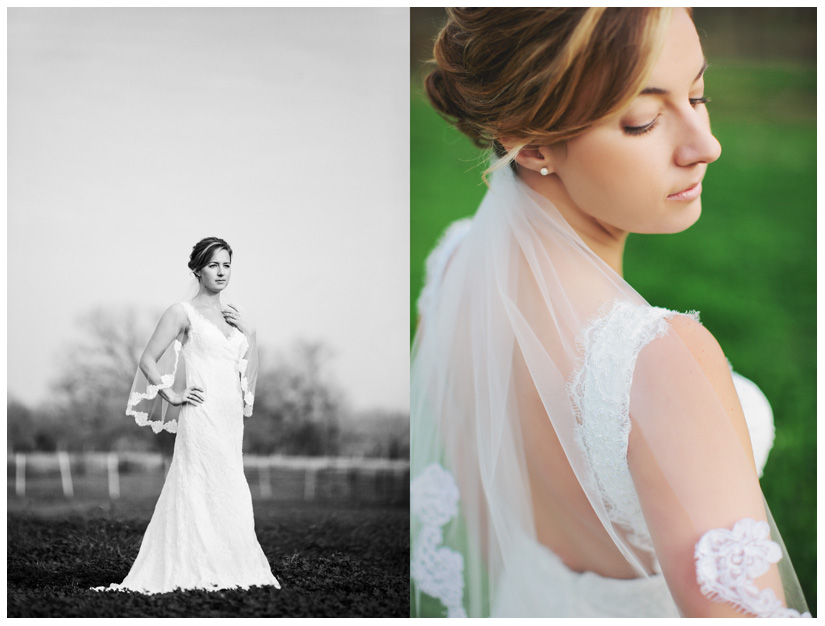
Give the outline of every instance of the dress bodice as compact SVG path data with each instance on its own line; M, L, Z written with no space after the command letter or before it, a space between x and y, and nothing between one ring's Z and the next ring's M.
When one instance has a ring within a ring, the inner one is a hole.
M631 428L629 408L634 365L639 352L651 341L667 332L669 318L680 314L664 308L632 305L618 300L608 311L583 330L579 340L584 356L571 381L570 394L578 417L577 440L592 468L611 521L625 529L632 544L654 555L653 547L627 462L628 441ZM733 380L747 421L758 472L761 477L769 451L773 444L773 415L768 401L756 385L732 371ZM698 321L698 313L687 314Z
M249 342L245 334L233 327L228 337L212 322L205 317L190 303L181 303L191 323L186 333L186 341L181 351L186 364L186 376L187 386L195 385L220 389L222 395L243 396L243 414L249 417L254 400L246 376L248 362L246 357L249 349Z
M186 359L188 367L197 366L200 361L212 366L221 362L238 367L240 361L248 347L248 342L244 334L232 326L230 334L226 336L218 327L199 312L194 306L187 302L180 303L187 313L190 323L187 333L187 340L183 347L182 352Z

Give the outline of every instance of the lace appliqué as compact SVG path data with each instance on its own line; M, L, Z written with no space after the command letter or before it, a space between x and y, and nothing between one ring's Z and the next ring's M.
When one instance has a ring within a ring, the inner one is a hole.
M770 588L760 590L753 581L768 571L770 564L778 562L782 557L782 552L778 544L770 539L770 529L766 522L745 518L738 521L732 529L714 529L706 532L696 544L695 553L697 580L703 595L716 602L728 602L738 609L761 618L776 617L782 618L797 617L811 617L810 613L801 614L796 610L785 607Z
M628 540L635 546L653 554L654 550L627 462L627 449L631 425L629 414L630 393L633 373L639 352L651 341L665 334L669 327L665 319L678 313L661 308L616 301L581 332L576 341L584 357L570 379L568 388L577 420L576 431L577 442L588 459L610 520L628 532ZM688 314L698 321L698 314L693 312Z
M411 575L421 592L440 600L448 610L447 617L468 617L462 605L464 584L463 575L464 562L461 554L441 545L443 541L442 527L458 515L459 490L451 474L436 462L426 467L410 484L411 510L424 525L414 542L411 563Z
M246 372L248 365L248 360L244 359L240 359L239 364L239 371L241 378L241 387L243 394L244 407L243 414L246 417L250 417L253 411L254 395L249 390L249 383L246 376Z
M127 404L126 415L133 416L136 423L140 426L150 426L155 434L159 433L162 430L172 433L177 433L177 421L173 419L165 423L161 420L149 420L147 412L136 411L132 408L142 400L151 400L155 398L160 390L169 388L173 385L177 369L178 361L182 345L180 341L176 339L173 345L175 356L175 362L173 372L162 376L160 385L148 385L145 393L133 392L131 395Z

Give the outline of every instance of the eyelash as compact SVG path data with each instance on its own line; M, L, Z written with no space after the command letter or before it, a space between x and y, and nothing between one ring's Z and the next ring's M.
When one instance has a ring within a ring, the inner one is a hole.
M646 125L634 127L632 126L628 126L624 127L624 131L626 134L636 136L645 134L651 131L655 127L658 116L653 121ZM710 98L703 96L698 98L690 98L689 101L692 107L694 108L700 104L706 104L710 102Z

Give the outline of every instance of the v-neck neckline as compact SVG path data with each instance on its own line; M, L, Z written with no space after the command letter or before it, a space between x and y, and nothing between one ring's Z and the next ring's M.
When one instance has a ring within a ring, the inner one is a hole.
M196 306L190 302L186 303L191 307L194 312L207 323L211 326L223 337L225 341L229 341L234 333L238 329L230 325L231 330L229 336L225 335L222 331L218 326L199 311Z

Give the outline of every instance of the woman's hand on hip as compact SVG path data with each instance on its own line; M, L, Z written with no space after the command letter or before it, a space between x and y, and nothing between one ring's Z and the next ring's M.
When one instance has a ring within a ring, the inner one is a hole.
M205 391L201 388L196 386L192 386L185 389L182 393L174 394L168 400L169 403L174 406L179 406L186 404L201 405L205 400Z

